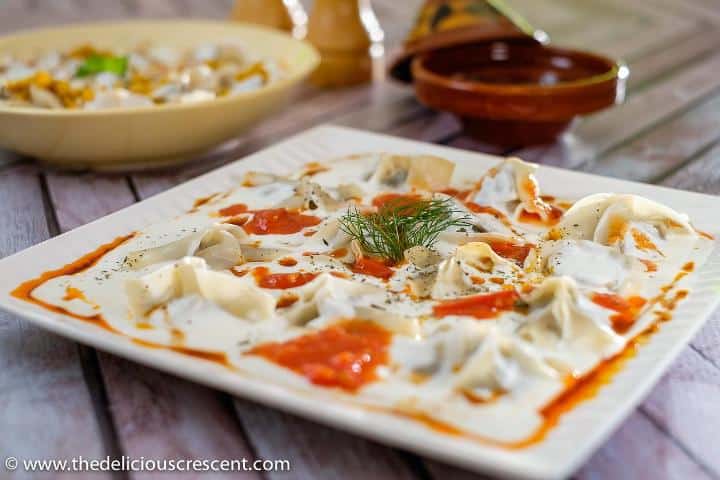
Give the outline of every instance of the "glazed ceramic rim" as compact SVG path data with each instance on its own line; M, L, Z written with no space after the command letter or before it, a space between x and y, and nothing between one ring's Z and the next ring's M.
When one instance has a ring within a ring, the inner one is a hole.
M625 80L629 75L629 70L626 63L621 60L613 60L608 57L590 52L555 47L542 44L541 48L568 56L581 56L601 62L609 66L607 71L576 80L561 82L550 85L507 83L490 83L479 81L458 80L432 71L426 67L425 62L434 55L441 54L442 50L433 51L418 55L413 58L411 68L412 74L416 82L419 80L449 88L471 92L500 94L505 93L516 93L524 95L530 95L534 94L541 95L579 88L596 86L605 83Z
M0 102L0 114L10 114L47 117L76 117L111 115L158 114L226 105L287 88L299 82L313 71L320 64L320 53L309 42L297 39L282 31L260 25L243 22L195 19L188 20L182 19L145 19L141 20L86 22L63 25L62 27L26 29L9 35L0 36L0 52L8 43L20 41L33 36L87 28L110 27L128 27L157 24L185 26L191 25L202 26L214 26L244 30L253 30L284 38L304 50L303 54L308 58L297 68L288 69L288 75L262 88L233 95L190 103L166 104L136 107L124 107L93 110L71 109L47 109L32 107L5 105Z

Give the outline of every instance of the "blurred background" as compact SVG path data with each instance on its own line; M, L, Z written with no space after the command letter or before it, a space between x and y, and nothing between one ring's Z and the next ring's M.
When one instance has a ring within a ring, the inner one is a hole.
M554 45L595 52L627 61L632 72L627 90L633 94L704 57L715 48L720 15L712 0L654 0L630 3L620 0L506 0L507 4L528 20L531 25L548 33ZM298 4L309 16L310 35L304 36L319 48L326 58L333 52L363 48L363 42L372 43L375 47L372 76L346 74L337 69L326 72L318 71L300 91L297 98L314 101L294 106L293 115L297 126L307 127L329 121L360 127L383 130L387 126L371 124L379 111L389 119L385 124L393 124L426 112L414 101L412 88L386 80L385 67L400 49L424 2L420 0L284 0L285 5ZM184 18L227 19L231 18L271 20L277 22L277 6L284 2L276 0L0 0L0 35L23 29L102 20ZM458 134L458 123L446 114L417 121L432 122L433 133L427 140L444 142ZM468 136L457 141L464 147L495 153L505 151ZM264 123L273 132L293 133L282 121L274 126ZM579 138L567 135L560 144L574 146ZM358 5L354 12L337 14L352 4ZM671 92L677 96L686 96L683 86ZM300 28L293 32L301 37L308 29ZM583 144L583 130L581 125L576 132ZM341 91L321 92L329 87L339 87ZM614 131L604 129L598 134L615 135ZM370 89L362 81L374 79ZM359 25L359 16L364 30L349 27ZM590 143L599 140L594 130ZM232 152L244 153L246 148ZM595 116L602 118L607 111Z
M654 35L667 38L692 27L693 21L685 17L685 13L690 12L720 21L720 14L715 12L716 0L654 0L646 2L630 2L618 0L508 0L507 2L536 26L548 32L554 42L566 44L570 40L573 46L600 49L608 53L621 53L619 44L638 34L645 37L647 28L652 25ZM64 23L137 18L203 18L224 19L229 17L234 6L234 0L0 0L0 30L4 33L31 27L52 26ZM386 34L386 43L391 46L399 44L410 27L423 0L373 0L371 4ZM610 22L614 28L616 45L602 45L608 40L600 33ZM313 0L299 0L307 11L312 12ZM653 43L648 34L647 45Z

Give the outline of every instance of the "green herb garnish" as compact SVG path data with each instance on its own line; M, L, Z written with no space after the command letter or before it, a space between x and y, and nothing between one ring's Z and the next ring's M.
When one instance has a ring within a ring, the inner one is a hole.
M440 199L438 200L421 200L416 202L396 201L385 204L375 213L363 214L355 207L351 207L339 220L341 229L356 240L364 252L371 256L398 262L403 259L404 251L411 247L420 246L430 248L436 241L440 233L452 227L470 227L469 216L456 209L451 199Z
M105 72L113 73L119 76L124 76L128 66L128 58L124 56L122 57L106 56L94 54L89 56L85 59L84 63L79 66L76 72L76 77L83 77L100 73Z

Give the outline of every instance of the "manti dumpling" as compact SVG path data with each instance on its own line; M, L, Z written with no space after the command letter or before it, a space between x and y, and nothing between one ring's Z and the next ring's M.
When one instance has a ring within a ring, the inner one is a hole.
M302 326L307 325L314 328L319 328L344 319L359 318L375 321L391 331L409 335L417 333L418 321L415 317L400 315L387 310L382 307L387 294L383 289L369 284L355 282L324 273L304 286L293 289L293 294L297 295L298 299L287 311L283 312L283 316L289 319L291 325Z
M551 237L591 240L600 244L617 247L626 254L645 258L661 259L664 255L663 244L670 238L676 236L697 236L686 215L677 212L666 206L640 196L625 194L597 194L583 198L567 211L561 221L550 233Z
M204 259L212 269L226 269L245 262L241 245L248 242L248 235L241 227L231 224L217 223L199 232L193 233L173 242L153 248L132 252L126 257L125 264L133 269L140 269L158 263L178 260L184 257L192 256Z
M499 291L503 289L505 284L513 284L522 274L522 270L514 263L497 255L488 244L481 242L471 242L458 247L455 254L440 263L436 280L432 292L432 298L438 299L461 296L479 292Z
M125 261L125 265L132 269L138 270L153 264L178 260L182 258L191 256L204 259L210 268L218 270L228 269L246 262L265 261L271 261L291 253L289 249L277 247L263 247L257 246L250 240L248 235L241 227L227 223L217 223L202 231L190 234L178 240L157 247L133 252L128 255Z
M640 269L632 258L625 255L616 249L587 240L569 239L543 242L539 249L533 249L528 257L527 264L528 269L544 276L568 276L574 279L579 285L596 288L604 288L615 291L621 290L632 280L633 272Z
M430 297L437 276L438 266L442 260L442 257L436 250L421 246L415 246L408 249L404 252L404 258L407 262L395 274L390 281L390 288L395 292L401 292L409 290L410 294L417 299L422 299Z
M345 203L336 199L320 185L311 181L306 177L302 177L294 188L294 192L292 196L279 204L275 207L286 208L292 210L314 211L333 212L339 209Z
M393 360L408 377L427 381L429 389L441 384L455 393L467 393L480 398L488 398L495 394L508 392L516 388L521 379L536 376L550 378L557 378L559 373L547 363L530 344L501 332L494 324L465 317L449 317L430 327L431 331L425 331L422 339L402 338L396 340L392 350Z
M565 276L548 278L530 292L521 294L521 299L528 304L528 312L516 330L520 337L539 348L559 352L566 350L575 353L578 357L583 359L580 364L590 365L598 359L614 353L624 345L624 339L613 330L609 320L609 311L594 303L582 293L572 278Z
M530 213L537 214L544 221L548 221L552 212L552 207L541 198L539 186L534 173L537 169L537 165L522 161L518 158L511 157L506 159L498 165L489 170L482 178L478 188L470 197L471 202L481 205L487 205L502 206L505 213L514 214L517 209L523 209Z
M441 238L450 242L463 241L463 236L467 237L473 233L488 232L512 235L514 232L512 225L506 217L504 212L500 212L493 209L489 209L485 212L481 211L473 211L461 202L453 199L455 212L455 217L462 217L472 227L457 227L448 230L442 233ZM440 194L435 194L434 198L438 199L451 198L446 195Z
M235 277L231 274L209 270L205 261L196 257L187 257L173 264L167 265L141 277L127 280L125 286L129 307L136 325L144 325L154 330L167 330L172 344L197 350L223 352L247 342L260 335L260 331L276 320L273 316L276 302L273 296L261 290L245 279Z
M370 178L370 182L386 188L404 189L416 189L428 191L439 190L447 187L450 183L455 167L454 163L443 158L427 155L419 155L407 156L384 154L381 158L374 173Z
M128 279L124 285L131 311L138 321L157 308L179 298L196 295L212 302L234 316L250 320L257 321L269 318L274 313L275 301L273 296L257 287L248 279L235 277L232 274L210 270L205 260L197 257L186 257L175 263L163 266L154 271L140 277Z

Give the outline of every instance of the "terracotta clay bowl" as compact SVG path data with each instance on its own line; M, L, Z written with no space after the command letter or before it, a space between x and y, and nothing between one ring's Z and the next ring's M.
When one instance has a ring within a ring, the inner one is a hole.
M438 50L415 56L412 65L416 94L422 103L433 109L450 112L458 116L470 135L481 141L505 147L519 147L554 142L569 126L576 117L604 109L623 100L629 70L623 63L590 53L559 48L521 40L507 40L480 43Z

